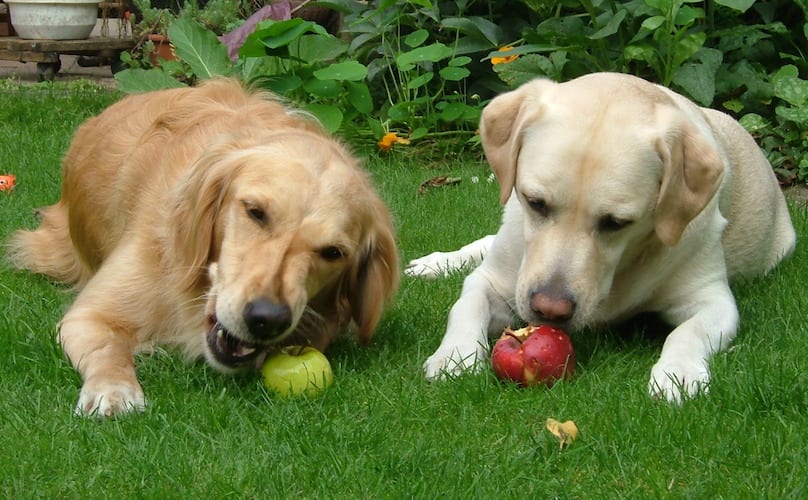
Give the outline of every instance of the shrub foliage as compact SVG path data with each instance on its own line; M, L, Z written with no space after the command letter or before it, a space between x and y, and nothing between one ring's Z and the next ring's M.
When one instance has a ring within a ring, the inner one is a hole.
M487 1L379 0L372 1L338 0L312 3L342 12L342 29L336 36L312 21L290 17L260 21L232 59L218 37L190 16L178 17L167 30L179 59L147 69L131 60L133 68L117 74L122 89L131 92L184 84L219 75L232 75L267 88L294 101L320 118L327 128L353 138L378 141L395 133L403 145L438 139L461 146L478 142L474 132L483 106L492 96L540 76L562 82L593 71L613 71L634 74L674 89L702 105L716 107L734 115L760 141L783 184L808 181L808 159L801 154L808 148L808 88L806 54L808 47L808 0L521 0Z

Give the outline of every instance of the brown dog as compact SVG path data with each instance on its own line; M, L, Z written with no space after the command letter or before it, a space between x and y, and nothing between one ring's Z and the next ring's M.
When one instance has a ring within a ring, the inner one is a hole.
M305 341L323 350L339 331L354 323L360 342L370 341L387 301L398 287L398 257L390 214L351 155L310 120L272 100L271 96L245 90L233 80L218 80L193 88L169 90L127 97L80 127L64 160L64 179L61 201L41 211L41 225L36 231L17 231L10 241L10 256L16 265L77 286L81 291L60 324L59 342L84 381L77 407L79 413L107 416L145 407L145 399L135 374L133 354L154 344L176 345L190 357L205 356L212 365L226 372L255 365L273 344Z

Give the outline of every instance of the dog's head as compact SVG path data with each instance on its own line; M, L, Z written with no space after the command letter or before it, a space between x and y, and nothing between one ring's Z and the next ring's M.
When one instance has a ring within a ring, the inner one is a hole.
M358 169L353 158L338 144L316 133L294 130L255 137L231 137L207 149L176 192L178 202L171 216L177 229L171 245L176 268L184 269L182 285L188 289L206 290L207 304L206 358L215 366L226 371L252 364L269 346L293 339L324 349L335 334L353 321L360 341L370 341L386 303L397 287L400 269L390 213L375 192L365 174Z
M631 293L631 287L619 289L641 261L656 258L680 243L686 228L714 198L725 168L711 133L691 117L699 108L687 106L662 89L634 77L612 74L595 74L562 84L539 79L494 99L483 112L481 132L485 153L499 182L501 202L505 203L513 194L522 206L526 247L516 288L517 310L524 320L579 327L604 317L614 317L615 311L602 311L616 295Z

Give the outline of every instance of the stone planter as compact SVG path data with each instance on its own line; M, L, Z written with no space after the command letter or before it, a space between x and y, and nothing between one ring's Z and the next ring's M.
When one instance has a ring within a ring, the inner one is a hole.
M95 25L98 12L98 2L85 0L4 0L8 7L12 26L20 38L31 39L71 40L88 38Z

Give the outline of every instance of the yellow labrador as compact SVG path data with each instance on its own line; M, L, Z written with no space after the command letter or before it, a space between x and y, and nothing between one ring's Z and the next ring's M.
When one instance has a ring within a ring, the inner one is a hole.
M398 258L391 216L353 156L310 120L266 94L247 90L233 80L216 80L195 88L167 90L127 97L80 127L65 158L61 201L42 210L39 229L16 232L10 242L10 257L19 266L76 286L81 291L60 323L59 342L84 381L77 407L79 413L106 416L144 408L146 401L135 373L134 353L158 343L176 346L190 357L203 357L225 373L259 364L268 349L283 343L310 343L323 350L339 332L353 325L360 341L368 342L398 282Z
M433 277L467 262L483 262L466 278L460 298L452 307L444 340L423 367L429 380L471 368L487 356L487 334L498 335L512 318L512 307L525 322L554 324L573 329L620 320L643 311L657 312L675 327L666 340L660 358L651 371L649 391L674 403L707 387L709 355L727 347L737 332L738 312L727 279L765 274L793 249L796 238L787 207L770 166L752 138L735 120L717 111L701 108L674 92L632 76L606 73L589 75L561 84L539 79L494 99L483 112L481 132L485 152L499 183L505 215L499 232L453 252L432 254L409 263L407 274Z

